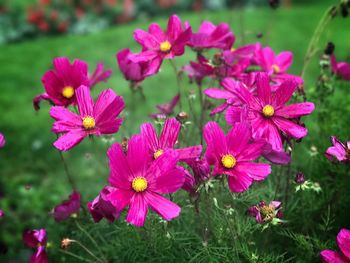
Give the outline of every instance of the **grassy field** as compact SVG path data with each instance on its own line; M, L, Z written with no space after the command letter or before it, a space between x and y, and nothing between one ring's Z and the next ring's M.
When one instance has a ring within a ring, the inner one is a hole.
M130 47L134 52L139 50L132 37L133 30L137 28L146 28L151 21L139 21L115 27L99 33L82 36L70 36L45 38L0 47L0 77L1 81L0 106L0 131L5 134L7 141L6 148L0 150L0 192L4 193L4 198L0 200L0 208L4 209L12 224L2 223L6 227L1 226L0 233L9 250L5 259L26 258L28 252L21 246L21 234L23 229L45 227L54 231L49 232L49 237L57 241L65 235L75 233L66 233L63 227L56 225L48 214L51 208L68 195L70 191L64 175L64 171L57 152L52 146L55 136L50 130L52 122L48 114L49 107L46 103L37 114L32 107L32 98L43 91L40 79L44 72L51 67L52 58L59 56L67 56L72 59L79 58L88 61L92 72L95 63L102 61L115 72L108 83L99 85L95 90L95 95L104 88L111 87L126 100L125 120L120 132L113 138L118 141L123 137L137 132L141 123L148 120L148 114L154 111L155 105L169 100L176 92L176 81L170 66L166 60L159 75L147 79L143 84L146 101L142 100L139 94L130 94L128 84L117 69L115 56L116 52L125 47ZM181 19L190 21L195 31L203 18L218 23L224 21L230 24L237 37L237 45L242 44L241 31L242 26L245 33L244 41L247 43L259 41L277 51L290 50L294 53L294 62L290 73L300 74L307 46L316 25L326 8L316 6L312 7L298 7L273 11L269 9L246 9L243 13L243 25L239 24L239 11L205 12L196 15L188 13L181 14ZM86 140L82 144L66 154L70 168L77 180L85 201L92 199L105 184L108 174L105 155L108 144ZM297 150L296 159L296 167L305 167L310 160L308 153L311 145L318 146L321 153L328 144L328 137L317 137L319 128L316 121L320 114L317 110L314 116L307 119L306 124L310 129L310 135ZM349 43L344 40L350 39L349 21L336 18L321 40L322 46L329 40L336 44L336 52L339 57L345 57L350 51ZM349 124L349 116L336 117L350 108L348 102L350 98L344 84L344 88L336 93L330 109L334 112L334 119L327 122L328 130L346 140L346 131L340 128L342 123ZM315 83L318 72L318 61L315 57L307 71L305 88L312 99L315 88ZM191 240L184 230L179 235L179 240L184 239L184 244L172 244L176 249L183 249L185 244L200 244L200 240ZM175 60L179 67L195 56L188 51L187 55ZM179 257L190 261L195 255L186 250L185 256L172 254L171 262ZM316 165L308 167L310 177L317 178L315 171L323 171ZM128 227L128 235L123 239L126 244L133 238L132 228ZM166 18L158 17L155 22L166 25ZM138 253L142 253L147 250L139 244ZM263 32L263 39L257 39L255 34ZM124 260L133 253L129 251L123 254ZM121 231L121 225L115 225L115 232ZM213 261L220 261L213 251ZM185 81L186 90L193 88ZM119 244L117 251L123 251L123 246ZM166 250L165 245L158 244L160 249ZM342 218L337 221L338 225L346 219ZM179 220L175 227L185 223Z

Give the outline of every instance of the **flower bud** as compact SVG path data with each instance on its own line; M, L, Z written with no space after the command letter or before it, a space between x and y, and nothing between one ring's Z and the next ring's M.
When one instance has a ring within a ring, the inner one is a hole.
M187 120L188 118L188 114L186 112L182 111L183 112L178 113L176 117L177 120L182 123L183 122Z
M303 173L299 171L298 173L297 171L297 173L294 180L296 184L300 185L304 183L305 181L305 177Z
M335 47L335 46L332 42L328 42L326 47L324 51L324 54L329 55L329 56L333 54Z

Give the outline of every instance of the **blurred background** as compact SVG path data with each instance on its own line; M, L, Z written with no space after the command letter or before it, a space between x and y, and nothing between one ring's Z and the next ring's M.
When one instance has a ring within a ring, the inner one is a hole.
M132 38L133 30L140 28L145 30L151 22L157 22L165 29L169 14L177 13L183 21L189 21L195 33L203 20L210 20L215 24L227 22L236 36L235 46L256 42L271 46L277 54L283 50L293 51L294 59L290 73L300 75L308 44L319 21L328 7L338 0L281 0L278 9L274 1L262 0L68 0L0 0L0 131L6 136L6 146L0 150L0 209L4 210L5 216L0 222L0 262L25 262L31 252L22 245L21 236L24 229L47 227L52 246L58 246L62 237L73 234L60 224L55 224L49 213L52 208L68 196L70 192L59 155L52 145L56 137L50 130L53 122L48 113L50 106L44 102L39 112L33 111L32 100L35 96L44 92L41 82L42 75L52 67L52 58L59 56L68 56L71 60L78 58L88 62L91 74L97 62L102 62L114 72L108 83L100 84L93 92L95 97L103 88L111 87L126 100L126 108L123 113L124 121L122 128L111 140L118 141L139 131L139 125L145 121L150 121L148 115L156 110L155 105L169 101L177 92L175 76L169 64L164 62L160 73L145 80L142 86L146 97L145 102L139 94L132 93L117 66L115 56L118 51L127 47L136 53L141 49ZM349 119L343 111L349 112L348 92L344 89L337 92L328 110L335 116L343 115L337 121L327 123L327 136L317 137L319 129L317 122L318 110L305 120L310 134L298 148L295 157L297 167L308 167L307 173L315 180L321 179L316 171L324 172L328 164L322 154L329 144L329 135L334 134L345 140L349 129L340 129L348 126ZM88 139L65 155L71 172L77 179L85 201L94 198L106 183L109 171L105 154L110 142L99 140L93 144ZM345 20L338 16L332 22L320 41L320 54L328 41L335 42L337 57L346 60L350 53L349 19ZM312 96L319 71L319 62L316 55L305 75L305 91ZM190 51L176 60L177 68L195 59L195 53ZM315 202L310 217L320 218L320 211L327 211L327 205ZM344 226L348 217L337 217L337 226ZM184 78L186 89L190 91L195 87ZM339 206L339 212L344 211L349 198ZM303 228L312 227L313 221L301 223ZM328 238L333 240L335 235L331 233ZM302 248L295 248L298 252L303 253ZM317 162L322 166L314 167Z

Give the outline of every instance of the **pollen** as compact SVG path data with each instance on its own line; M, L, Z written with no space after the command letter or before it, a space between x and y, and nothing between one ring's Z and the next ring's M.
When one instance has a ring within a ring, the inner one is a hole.
M62 92L62 96L68 99L72 98L74 96L75 92L74 88L71 86L67 86L63 88Z
M135 177L132 182L132 187L134 191L138 192L142 192L146 190L148 186L147 180L143 177L137 176L139 177Z
M87 130L95 128L95 120L94 118L90 116L87 116L83 118L83 127Z
M236 51L236 48L233 47L229 50L232 52Z
M165 53L169 52L172 46L170 42L168 41L163 41L165 42L161 42L160 45L160 50Z
M279 66L276 64L275 63L272 67L274 73L277 74L281 72L279 71L281 71Z
M264 220L269 220L273 218L275 213L275 209L273 207L266 205L260 208L260 212Z
M155 151L153 155L154 159L156 159L161 156L164 152L162 149L157 150L156 153Z
M267 105L263 107L262 112L265 117L271 117L273 116L275 112L273 106L269 105Z
M224 167L229 169L234 167L235 166L237 161L235 157L230 154L228 154L224 155L221 159L221 162Z

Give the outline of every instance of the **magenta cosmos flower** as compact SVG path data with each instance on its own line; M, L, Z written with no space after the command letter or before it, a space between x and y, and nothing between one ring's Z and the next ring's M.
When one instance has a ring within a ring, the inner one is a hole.
M283 149L282 144L282 133L292 138L301 138L307 136L307 129L296 122L298 118L311 114L315 107L313 103L308 102L285 105L290 99L297 87L297 83L293 81L286 81L281 84L275 93L271 92L271 87L269 83L269 76L265 73L258 73L256 81L257 95L254 95L242 85L238 85L228 78L224 80L225 86L231 86L233 90L243 103L243 107L230 107L226 112L226 121L231 125L240 120L243 108L247 113L247 121L251 124L253 137L254 139L258 139L262 138L271 144L273 150L280 151Z
M93 219L96 223L100 221L101 221L102 218L106 218L110 223L114 222L120 215L120 214L108 199L108 195L114 191L114 188L109 186L105 186L100 193L93 201L88 203L87 206L91 215L92 215Z
M38 230L29 230L24 232L23 235L23 241L25 245L31 248L35 248L36 252L32 254L31 259L30 257L29 263L46 263L48 262L47 255L45 250L47 242L47 237L46 230L44 229L40 229Z
M176 166L178 159L178 153L172 150L165 151L160 157L153 161L149 154L147 143L142 136L136 135L129 140L127 154L124 154L123 148L119 143L115 144L108 150L108 154L111 171L109 179L109 183L116 189L108 195L109 201L116 207L117 211L121 211L127 206L129 206L128 213L126 220L127 222L139 227L144 225L145 220L149 207L166 220L170 220L178 216L181 210L179 206L165 198L163 194L173 193L180 189L185 181L183 168Z
M264 224L270 222L275 218L281 219L283 215L281 211L281 202L279 201L272 201L268 204L266 204L264 200L258 203L260 204L250 207L247 212L250 216L255 217L257 223L262 224Z
M221 23L216 26L209 21L203 21L199 28L198 32L192 34L189 42L188 43L189 46L196 49L206 49L213 48L226 49L230 49L233 44L235 40L234 34L230 30L229 25L225 23Z
M135 30L134 35L135 40L142 46L143 51L138 54L131 55L130 59L136 63L143 61L150 61L154 60L160 65L164 59L171 59L177 56L181 56L185 50L185 46L188 42L192 34L191 27L185 27L183 26L179 17L173 14L169 19L167 28L164 33L158 24L151 24L147 32L140 29Z
M61 204L58 205L53 209L52 214L56 222L60 222L70 217L70 216L79 212L80 206L81 195L79 192L75 191L70 195L68 200L64 200Z
M4 136L1 132L0 135L0 148L4 147L6 143L6 141Z
M76 98L75 94L76 90L82 85L90 87L101 81L106 81L111 74L111 70L104 71L104 67L103 64L98 64L96 69L91 78L89 78L88 71L88 64L84 61L77 59L71 64L68 58L64 57L57 57L53 61L54 70L47 71L42 78L42 82L46 92L33 98L33 105L36 110L40 109L39 105L42 100L46 100L50 101L57 106L68 106L72 104L76 104Z
M349 64L345 62L337 62L335 55L333 54L330 58L331 63L331 67L334 74L338 75L340 77L345 80L350 81L350 64Z
M243 123L236 123L230 130L226 137L220 126L215 122L208 122L204 128L204 137L208 146L205 156L209 164L214 166L213 175L219 175L224 174L228 176L228 183L232 192L244 192L249 188L253 181L263 181L271 172L271 168L269 164L259 163L254 163L253 161L259 158L263 151L264 146L267 142L261 140L251 143L251 133L247 124Z
M170 118L165 121L163 129L159 137L156 132L155 129L151 123L146 123L141 126L141 134L147 142L149 158L156 159L169 149L174 149L181 129L181 124L174 118ZM183 161L188 163L190 161L197 158L201 155L202 149L202 145L198 145L189 147L176 149L175 150L179 155L179 161ZM190 173L184 170L185 174L185 178L184 190L191 190L195 182Z
M102 92L97 99L95 105L90 94L90 89L86 86L82 86L76 90L77 103L79 111L79 115L72 112L66 108L61 106L55 106L51 108L50 113L51 117L56 120L51 131L58 133L63 133L54 144L56 148L62 151L67 151L82 141L86 136L93 135L99 136L107 134L112 134L117 132L122 122L122 118L117 118L124 107L124 102L122 97L117 95L112 89L108 89Z
M138 82L143 80L147 77L153 75L157 73L161 64L159 60L155 59L148 61L138 62L136 63L131 60L130 59L130 55L133 55L130 51L129 49L124 49L120 51L119 51L116 56L118 64L120 70L123 74L126 80Z
M269 47L264 47L266 48L261 48L257 50L255 60L258 65L263 69L261 70L271 73L278 74L285 73L291 65L293 60L293 56L292 52L288 51L284 51L277 55L275 55L274 51Z
M345 145L336 138L336 136L331 136L331 142L333 145L326 150L325 155L328 159L332 161L335 157L338 161L343 162L349 162L350 160L350 141L347 141L346 145Z
M349 263L350 261L350 230L346 229L341 229L337 236L337 244L340 249L340 252L338 252L330 250L323 250L320 254L321 258L324 263Z
M5 214L4 213L2 209L0 209L0 219L4 217Z

